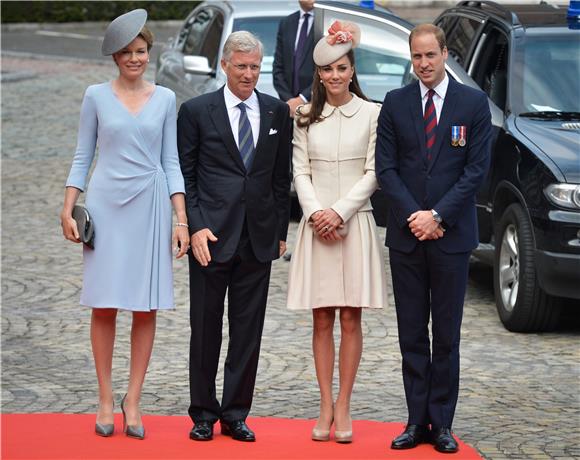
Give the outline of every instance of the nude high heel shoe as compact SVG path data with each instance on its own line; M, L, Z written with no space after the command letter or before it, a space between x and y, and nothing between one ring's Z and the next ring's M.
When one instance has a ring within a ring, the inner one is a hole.
M141 440L143 440L145 436L145 431L144 426L137 426L127 425L126 418L125 410L124 409L124 405L125 399L127 395L122 398L121 404L121 408L123 416L123 431L126 435L126 436Z
M352 441L352 437L353 433L351 429L347 431L335 431L335 439L337 443L351 443Z
M315 427L312 430L311 439L315 441L329 441L330 439L330 429L333 423L333 419L331 419L331 423L330 424L329 429L319 429Z
M338 443L351 443L352 441L353 436L352 425L352 420L350 420L350 424L351 428L350 430L335 430L334 434L335 440Z

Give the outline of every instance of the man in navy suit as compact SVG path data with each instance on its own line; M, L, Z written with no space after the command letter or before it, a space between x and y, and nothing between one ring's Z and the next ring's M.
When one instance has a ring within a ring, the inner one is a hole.
M430 23L414 27L409 39L413 69L420 81L390 92L386 95L378 121L376 151L376 168L378 180L389 201L386 244L388 246L396 306L404 386L408 411L408 422L405 431L392 441L391 449L408 449L424 442L433 442L438 451L452 453L458 450L451 428L458 396L459 382L459 347L463 305L467 282L470 253L478 244L475 198L476 192L483 181L489 165L491 141L491 117L485 93L452 81L445 72L445 62L448 56L444 32ZM430 345L428 326L431 315L432 341Z
M312 56L314 44L313 33L313 17L314 0L299 0L300 10L288 16L280 21L277 36L276 47L273 64L273 80L274 86L280 98L288 104L290 116L293 116L298 106L310 101L314 70L314 65Z
M270 96L255 91L263 55L263 46L250 32L240 31L230 35L225 43L221 65L228 83L217 91L191 99L181 106L177 122L179 155L186 188L186 207L191 237L191 249L189 253L191 342L190 347L190 416L195 424L189 438L199 441L212 440L214 423L220 419L222 433L241 441L255 441L255 435L245 423L253 398L272 261L285 253L289 214L289 196L290 120L286 104ZM222 338L222 324L226 291L228 296L229 342L225 364L222 403L217 400L215 382Z

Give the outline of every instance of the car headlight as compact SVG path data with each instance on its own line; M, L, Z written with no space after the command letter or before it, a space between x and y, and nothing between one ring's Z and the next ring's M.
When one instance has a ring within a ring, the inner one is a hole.
M557 184L550 184L544 189L544 193L550 201L559 206L574 209L580 209L580 185L574 184L565 184L559 183Z

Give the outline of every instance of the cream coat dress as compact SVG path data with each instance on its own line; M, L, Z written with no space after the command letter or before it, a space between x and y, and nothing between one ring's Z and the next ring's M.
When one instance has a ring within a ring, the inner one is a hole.
M294 126L293 157L294 184L303 212L303 217L298 228L296 242L290 263L287 304L289 309L305 309L340 306L379 308L387 306L386 277L383 256L383 246L378 236L369 198L378 186L375 174L375 147L377 122L380 106L353 95L353 100L337 108L326 103L322 111L323 121L309 125L309 129ZM313 213L330 207L339 214L349 231L342 241L326 242L318 237L308 222ZM307 104L301 109L304 114L309 108Z

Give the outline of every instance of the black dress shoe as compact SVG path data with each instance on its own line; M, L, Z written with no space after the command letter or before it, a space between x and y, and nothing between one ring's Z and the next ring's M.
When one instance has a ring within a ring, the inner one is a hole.
M238 420L230 422L221 421L221 432L223 435L230 436L234 439L240 441L249 442L253 442L256 440L254 432L247 426L244 420Z
M429 430L427 426L410 424L406 426L406 427L404 432L393 440L391 444L391 449L395 449L400 450L413 448L422 443L427 443L429 440Z
M458 446L457 442L454 438L449 428L439 428L432 431L432 440L435 446L436 450L442 453L456 453L458 450Z
M213 439L213 423L206 421L197 421L194 425L189 435L190 439L198 441L208 441Z

